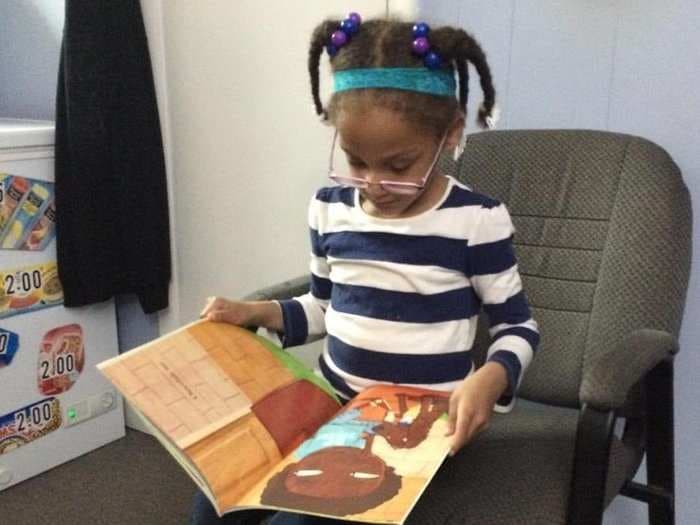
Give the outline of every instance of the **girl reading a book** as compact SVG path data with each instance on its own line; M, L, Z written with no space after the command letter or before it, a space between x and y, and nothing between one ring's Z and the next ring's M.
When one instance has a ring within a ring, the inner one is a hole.
M381 19L364 21L354 12L345 19L324 21L313 32L308 62L315 111L335 128L334 139L347 157L348 172L335 171L333 153L328 173L334 185L320 189L311 201L308 214L311 238L311 285L309 293L289 300L254 302L210 298L201 314L209 320L265 327L280 334L284 346L295 346L326 336L325 347L318 365L340 396L348 399L373 384L396 384L450 391L449 418L453 454L488 426L492 410L509 411L517 389L540 338L523 290L512 246L513 225L505 205L477 192L436 168L440 154L461 150L468 97L468 63L476 68L484 97L478 113L478 123L489 128L494 120L495 93L485 54L472 36L460 29ZM199 497L192 523L257 523L262 516L235 512L219 521L203 495ZM489 316L491 341L485 364L476 368L471 355L480 308ZM319 96L319 61L324 51L329 55L336 88L326 108ZM278 513L271 518L272 525L333 523L316 517Z

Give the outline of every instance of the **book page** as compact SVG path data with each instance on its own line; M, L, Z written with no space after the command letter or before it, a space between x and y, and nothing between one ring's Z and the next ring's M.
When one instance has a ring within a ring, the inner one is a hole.
M402 524L448 453L450 438L446 436L449 394L430 390L390 386L379 386L368 389L349 402L342 411L284 459L239 502L239 506L272 508L371 523Z
M183 449L248 413L252 403L241 387L232 381L225 371L190 330L183 330L163 340L157 341L148 346L148 351L138 350L123 354L106 366L102 367L102 371L142 413L146 414L159 429L179 447Z
M218 512L238 504L240 498L303 441L312 435L340 409L331 386L278 347L245 329L224 323L199 321L98 365L102 372L155 430L154 434L205 492Z
M149 419L142 414L135 406L133 409L135 414L142 422L148 430L161 444L181 466L199 487L206 496L212 501L216 500L207 480L202 477L199 471L187 454L185 454L156 427L152 423Z

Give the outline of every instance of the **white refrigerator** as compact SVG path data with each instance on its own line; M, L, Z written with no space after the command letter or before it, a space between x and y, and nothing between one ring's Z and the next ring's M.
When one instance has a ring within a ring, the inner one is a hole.
M119 353L114 301L78 308L64 308L56 264L56 234L53 171L53 149L54 129L53 122L0 119L0 491L121 437L124 433L123 403L115 391L96 369L96 364Z

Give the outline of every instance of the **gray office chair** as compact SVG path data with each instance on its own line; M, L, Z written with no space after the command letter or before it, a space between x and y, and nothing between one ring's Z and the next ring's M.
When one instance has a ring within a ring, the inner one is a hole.
M469 137L463 157L453 167L458 178L476 190L507 203L516 227L515 244L523 283L542 335L540 349L524 379L514 411L507 415L494 414L490 428L455 457L447 460L409 518L410 525L561 524L601 524L604 509L618 493L649 503L650 524L674 524L673 362L689 276L691 247L691 207L688 192L676 165L661 147L637 137L605 132L569 130L482 132ZM251 299L286 298L308 291L308 278L301 278L256 292ZM475 348L482 361L488 342L487 326L482 318ZM631 481L646 453L647 486Z

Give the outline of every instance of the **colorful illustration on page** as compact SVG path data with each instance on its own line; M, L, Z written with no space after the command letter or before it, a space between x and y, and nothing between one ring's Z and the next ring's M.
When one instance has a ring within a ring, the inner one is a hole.
M260 504L289 509L303 509L308 512L354 519L368 519L399 523L443 459L448 448L446 433L446 414L448 407L448 395L426 390L394 387L388 388L378 387L364 392L349 403L340 414L299 447L291 456L282 469L268 479L260 496Z

